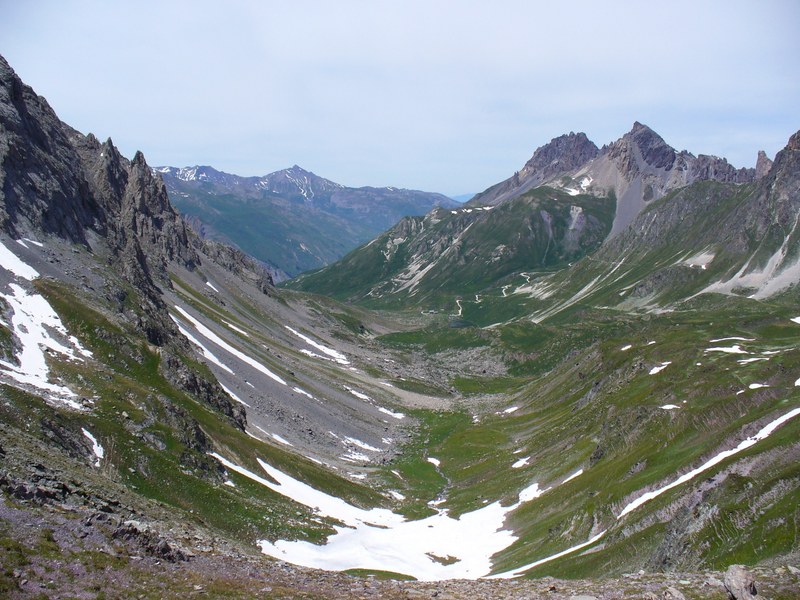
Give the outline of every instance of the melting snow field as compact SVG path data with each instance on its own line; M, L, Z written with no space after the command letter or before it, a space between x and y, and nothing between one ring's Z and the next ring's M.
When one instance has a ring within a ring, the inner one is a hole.
M286 329L305 342L320 351L324 354L330 357L336 362L343 365L351 364L344 354L321 344L297 331L286 324Z
M16 357L20 365L0 360L0 366L8 377L20 384L31 386L46 394L49 399L76 409L82 409L75 393L65 386L52 383L46 357L51 352L60 354L72 360L79 361L92 356L91 352L82 347L76 337L70 336L57 314L44 297L15 283L9 283L10 294L0 293L0 298L4 299L11 311L9 326L22 347ZM0 265L19 278L30 281L39 276L37 271L22 261L0 242Z
M534 484L523 490L515 504L505 507L495 502L455 519L443 511L422 520L408 521L402 516L385 509L361 509L295 479L262 461L258 462L274 483L231 462L218 454L212 453L224 466L314 510L318 515L341 521L343 525L334 527L336 533L330 536L326 545L319 546L303 541L260 541L259 545L265 554L299 565L330 570L367 569L386 570L410 575L424 581L458 578L474 579L487 575L492 568L491 556L512 544L518 538L510 531L502 529L506 516L524 503L540 496L544 492Z
M175 306L176 310L197 329L200 334L226 351L239 359L282 385L288 385L284 380L259 362L233 347L222 339L192 316L185 310L179 306Z

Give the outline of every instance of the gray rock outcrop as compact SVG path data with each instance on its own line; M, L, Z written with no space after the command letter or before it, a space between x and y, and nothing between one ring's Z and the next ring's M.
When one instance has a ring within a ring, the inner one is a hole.
M741 565L731 565L728 569L724 577L724 584L729 596L730 600L751 600L759 597L757 591L754 578L750 572Z

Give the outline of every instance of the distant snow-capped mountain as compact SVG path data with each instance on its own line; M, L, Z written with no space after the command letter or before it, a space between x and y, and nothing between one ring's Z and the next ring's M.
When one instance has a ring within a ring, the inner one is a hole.
M406 216L423 215L438 205L447 208L458 206L457 202L441 194L389 187L369 187L351 188L324 178L295 165L289 168L258 177L244 177L219 171L209 166L176 167L166 166L153 169L162 176L175 206L206 236L232 243L257 258L278 268L290 276L306 270L317 268L336 260L360 244L368 241Z

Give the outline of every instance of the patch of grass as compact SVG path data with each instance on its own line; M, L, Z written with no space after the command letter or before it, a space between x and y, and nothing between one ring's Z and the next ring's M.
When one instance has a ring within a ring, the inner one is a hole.
M511 377L507 376L495 377L473 377L459 376L452 379L452 386L459 392L467 396L471 395L488 394L511 394L530 380L527 378Z
M403 390L423 395L439 397L450 397L449 390L443 389L437 385L420 380L406 377L407 378L396 378L391 380L392 385Z
M435 353L448 350L476 348L490 345L490 334L480 329L468 328L458 329L448 328L427 329L387 334L379 337L379 341L391 347L404 348L415 346L420 346L430 353Z
M405 574L379 570L367 569L350 569L343 572L349 575L360 578L373 578L379 580L413 581L416 581L416 578Z
M61 555L61 550L54 537L54 529L46 528L41 530L39 538L34 548L35 553L41 556L49 558L55 558Z
M87 570L100 571L108 569L121 569L130 563L130 559L126 556L122 555L113 555L106 552L95 550L84 550L84 551L73 553L73 557L79 561Z

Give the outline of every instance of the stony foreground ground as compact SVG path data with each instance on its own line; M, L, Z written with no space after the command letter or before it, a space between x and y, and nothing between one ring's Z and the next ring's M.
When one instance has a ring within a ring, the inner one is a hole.
M723 582L726 574L717 572L653 574L637 573L618 578L570 581L553 579L472 581L457 580L431 583L382 580L300 568L266 558L211 538L201 530L182 525L166 532L117 514L115 505L94 508L67 506L42 500L48 488L17 490L6 479L0 509L0 598L177 598L198 597L221 598L351 598L524 599L535 598L583 600L621 598L693 598L724 599L729 597ZM749 568L761 598L800 598L800 570L791 565Z

